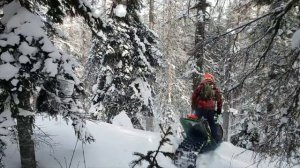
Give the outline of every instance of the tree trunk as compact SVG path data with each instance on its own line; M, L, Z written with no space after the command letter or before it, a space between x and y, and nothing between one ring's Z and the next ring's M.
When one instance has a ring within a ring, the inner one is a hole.
M33 121L33 117L31 116L26 117L20 116L18 116L17 119L17 127L18 135L20 150L21 162L22 168L36 168L35 152L33 139L32 138L32 133L33 133L32 129Z
M33 132L32 125L33 127L34 116L30 115L26 116L17 115L17 127L20 150L20 153L22 168L36 168L36 163L35 154L34 143L32 138ZM31 111L31 105L30 101L31 93L31 86L29 81L25 79L22 83L24 87L23 88L22 92L20 92L18 96L20 103L19 101L18 107L24 110ZM18 109L18 114L20 114L20 110Z
M106 12L107 9L106 4L106 0L103 0L102 3L102 7L104 12L103 17L104 21L106 21L106 15L107 17Z
M197 13L197 19L195 36L195 40L196 52L194 58L195 56L196 64L196 69L198 73L203 73L204 50L204 46L205 28L205 19L204 15L206 10L207 5L206 0L198 0L197 9L196 7ZM193 88L195 89L198 85L201 80L201 79L197 73L194 73L193 76Z
M150 1L149 4L150 2L149 13L149 25L150 29L152 29L153 31L154 27L154 0L148 0Z
M225 142L230 140L229 133L230 135L230 128L231 122L230 124L231 118L230 107L232 107L231 99L232 97L232 93L230 92L226 92L224 95L225 100L224 103L224 111L222 115L223 121L223 125L222 125L224 132L223 137ZM225 66L225 72L224 81L230 81L231 75L230 77L232 66L232 62L230 57L227 59L225 59L225 63L227 63L227 66Z
M223 124L222 126L224 131L223 133L223 137L224 141L229 141L230 137L229 138L230 132L230 128L231 122L230 124L231 119L230 121L231 117L231 112L230 114L229 110L224 110L223 115L222 113L223 120Z

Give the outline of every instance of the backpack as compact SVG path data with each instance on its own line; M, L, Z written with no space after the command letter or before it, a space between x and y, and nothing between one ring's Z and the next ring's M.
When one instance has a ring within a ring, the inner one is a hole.
M198 96L198 100L211 100L215 99L215 96L214 85L210 83L204 83L204 85Z

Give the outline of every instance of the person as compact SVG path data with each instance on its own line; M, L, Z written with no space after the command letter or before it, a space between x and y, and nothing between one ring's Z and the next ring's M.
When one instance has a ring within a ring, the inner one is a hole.
M204 117L208 122L211 131L211 135L215 142L217 142L217 126L215 122L214 117L217 113L217 115L221 114L223 99L222 101L222 96L220 90L216 87L214 76L209 73L205 73L203 76L203 79L194 91L191 98L192 102L192 110L196 112L197 117L202 118L200 117Z

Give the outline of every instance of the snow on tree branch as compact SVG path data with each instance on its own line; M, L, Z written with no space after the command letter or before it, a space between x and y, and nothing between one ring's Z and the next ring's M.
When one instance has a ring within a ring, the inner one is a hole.
M0 46L2 47L0 53L0 82L4 89L10 93L8 96L11 97L12 105L18 107L19 110L13 110L13 116L18 116L26 113L21 112L32 111L32 104L25 109L23 109L24 103L20 98L27 92L29 91L28 99L30 99L31 92L37 87L45 88L48 84L52 82L57 84L53 89L52 95L56 95L54 100L66 107L64 110L60 111L63 116L72 118L76 134L84 141L93 139L85 127L84 121L79 117L82 112L79 102L71 98L66 98L58 96L58 93L63 93L70 88L57 87L63 83L60 81L71 81L71 92L67 95L73 95L75 94L74 90L80 87L80 81L74 72L74 68L76 68L78 64L72 56L60 52L53 44L47 36L44 30L44 25L40 17L30 12L26 9L17 1L13 1L3 8L4 15L1 19L1 23L6 27L0 35ZM43 103L47 99L44 99L38 103Z

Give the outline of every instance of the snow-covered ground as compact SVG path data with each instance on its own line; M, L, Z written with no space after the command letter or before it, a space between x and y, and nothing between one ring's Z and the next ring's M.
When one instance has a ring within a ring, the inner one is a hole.
M124 168L129 167L129 163L137 157L132 155L133 152L138 152L146 154L147 150L154 150L157 148L160 138L160 134L128 128L122 127L101 122L96 123L87 121L87 126L96 139L96 142L89 144L83 144L75 138L71 124L67 125L65 121L59 117L55 120L40 116L35 118L37 127L35 129L37 134L35 138L38 143L36 145L36 157L39 168L64 168L69 167L71 159L72 160L71 167L76 168L84 168L85 166L89 168ZM224 142L215 150L199 156L197 162L197 167L202 168L253 168L257 166L252 159L253 152L236 147L229 143ZM20 158L17 145L11 144L5 152L6 156L4 162L7 168L20 168ZM171 160L159 155L159 162L163 167L170 168L175 168ZM274 167L274 165L270 165L265 162L259 165L259 167L267 168L268 167ZM172 151L175 149L171 146L165 146L164 151ZM146 162L140 167L147 167ZM50 136L45 136L46 133ZM74 151L73 160L72 157Z
M133 152L139 152L145 154L149 150L154 150L158 147L158 143L160 139L160 134L122 127L101 122L96 123L87 121L87 125L90 131L96 140L94 143L88 144L83 144L79 141L78 141L71 166L73 168L84 168L85 166L84 162L86 162L86 167L91 168L124 168L129 167L129 163L136 158L133 154ZM44 168L58 168L62 167L64 168L69 167L70 162L77 140L74 134L74 131L70 122L68 126L65 121L60 117L56 120L49 120L49 118L44 117L36 117L36 134L38 134L35 139L39 142L36 146L36 157L39 167ZM17 145L10 145L6 151L6 157L4 158L4 162L7 168L20 168L20 158ZM165 167L172 168L171 160L167 159L161 155L159 159L162 166ZM163 148L170 151L173 150L171 146ZM44 133L50 135L50 137L45 137ZM147 167L145 164L140 167ZM41 132L38 128L42 130Z

